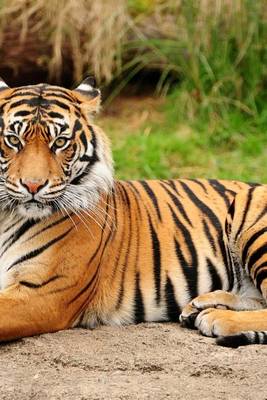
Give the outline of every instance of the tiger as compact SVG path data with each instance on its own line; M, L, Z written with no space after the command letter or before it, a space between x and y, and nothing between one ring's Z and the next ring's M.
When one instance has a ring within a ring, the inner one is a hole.
M167 321L179 322L185 327L196 329L203 335L213 337L219 345L233 347L256 343L267 344L267 189L265 185L213 179L133 180L121 181L114 178L113 160L109 140L93 118L100 108L101 94L93 77L88 77L73 90L48 84L38 84L10 88L1 78L0 86L0 341L5 342L20 338L79 327L92 329L102 324L118 326L142 322Z

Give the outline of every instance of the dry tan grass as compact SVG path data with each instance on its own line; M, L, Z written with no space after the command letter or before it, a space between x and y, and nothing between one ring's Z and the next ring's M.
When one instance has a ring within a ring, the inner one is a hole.
M29 64L33 64L49 71L49 78L60 81L62 72L64 68L64 63L69 62L72 69L74 82L80 80L84 73L93 72L97 78L109 82L114 72L120 67L120 47L128 26L128 17L125 0L9 0L0 5L0 33L1 47L6 55L1 61L1 68L12 68L15 73Z
M62 74L67 71L72 77L73 81L78 81L87 73L93 73L97 79L107 83L121 71L123 59L129 61L129 54L125 56L125 43L133 40L145 41L152 38L167 38L186 41L188 33L188 19L184 14L184 0L151 0L143 1L147 6L146 12L134 12L127 0L2 0L0 4L0 37L1 55L0 70L7 68L17 75L26 70L33 71L38 68L44 71L49 71L49 79L58 82L62 81ZM191 3L197 15L195 33L198 39L194 42L194 46L201 45L209 46L210 38L210 31L204 27L211 23L221 23L224 29L230 25L234 26L236 18L244 18L244 25L248 16L243 12L245 2L241 0L196 0ZM156 66L163 69L166 63L164 58ZM143 63L145 68L150 66L148 61ZM264 1L258 0L264 6Z

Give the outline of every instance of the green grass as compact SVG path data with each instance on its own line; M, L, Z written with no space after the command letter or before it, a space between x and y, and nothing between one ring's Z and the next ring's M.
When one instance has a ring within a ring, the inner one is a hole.
M232 112L222 124L222 119L211 121L206 121L200 117L195 119L191 124L184 118L179 117L178 106L172 95L160 109L163 117L161 122L149 120L137 129L129 129L127 119L122 119L119 129L111 124L104 127L107 133L112 140L117 177L123 179L157 178L198 177L229 179L258 182L267 182L267 145L266 120L263 115L253 119L245 117L240 111ZM175 99L180 99L176 93Z
M119 89L137 72L144 68L158 68L162 74L157 86L158 92L168 93L165 105L160 109L164 119L161 123L150 119L137 129L129 128L126 119L124 128L127 133L123 135L115 129L111 129L118 177L127 178L205 177L267 182L267 59L267 13L266 2L262 0L206 0L189 0L178 2L164 0L156 2L155 11L163 17L157 20L159 25L164 20L167 25L169 34L165 35L165 24L160 35L154 37L144 34L125 43L125 53L134 55L123 66L125 72L125 82L120 82ZM132 0L130 6L136 6L136 11L146 14L154 13L151 1ZM173 16L165 21L164 14Z

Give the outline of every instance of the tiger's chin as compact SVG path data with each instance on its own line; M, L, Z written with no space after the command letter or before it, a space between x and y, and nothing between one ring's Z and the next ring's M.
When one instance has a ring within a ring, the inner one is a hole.
M37 219L39 220L45 218L49 216L53 213L53 209L50 205L46 205L39 203L34 203L30 204L24 203L26 204L20 204L17 208L17 210L18 214L25 218L32 219Z

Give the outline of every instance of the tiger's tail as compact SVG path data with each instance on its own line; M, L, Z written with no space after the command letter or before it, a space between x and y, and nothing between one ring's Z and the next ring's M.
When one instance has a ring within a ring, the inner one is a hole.
M246 331L248 332L243 332L236 334L227 336L223 336L219 337L216 339L216 343L221 346L227 347L236 348L240 346L244 346L252 344L267 344L267 331Z

